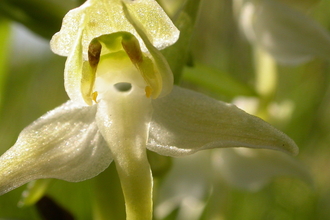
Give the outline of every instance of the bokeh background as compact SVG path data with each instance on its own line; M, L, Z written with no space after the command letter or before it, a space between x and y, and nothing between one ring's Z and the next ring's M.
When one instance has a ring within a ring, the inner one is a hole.
M268 121L292 138L300 148L300 154L293 159L300 167L301 174L296 174L297 170L274 174L257 188L244 187L244 180L242 184L229 181L219 170L204 164L209 162L208 158L218 159L218 150L206 153L201 152L189 157L172 159L172 172L167 169L156 180L156 192L169 195L174 192L181 193L185 188L192 189L191 194L185 193L171 205L156 201L157 219L194 220L330 220L330 86L330 71L329 60L316 57L309 61L298 65L281 65L264 54L260 55L256 47L247 40L241 30L231 0L203 0L200 4L191 36L187 65L180 76L180 85L203 93L223 101L232 102ZM49 44L50 37L60 28L61 19L68 9L79 6L83 1L37 0L3 0L0 4L0 69L0 154L14 144L20 131L43 114L64 102L68 99L63 86L63 73L65 58L57 56L50 51ZM47 194L62 207L74 215L76 219L86 220L91 219L95 208L93 184L93 179L75 184L57 180L50 183ZM23 186L0 197L0 219L17 219L28 220L41 219L36 205L22 207L18 205L27 186ZM105 194L112 193L106 198L108 206L117 207L116 199L122 202L118 183L112 166L100 176L107 183L100 187ZM315 1L306 14L330 33L330 2L326 0ZM175 13L186 2L182 0L164 0L160 2L171 16L175 18ZM260 68L259 64L264 58L272 61L266 68ZM268 165L265 161L260 163L259 167ZM122 215L113 218L122 220ZM266 85L266 92L261 88ZM180 166L187 169L179 170ZM252 174L257 171L249 170ZM196 160L200 164L196 167Z

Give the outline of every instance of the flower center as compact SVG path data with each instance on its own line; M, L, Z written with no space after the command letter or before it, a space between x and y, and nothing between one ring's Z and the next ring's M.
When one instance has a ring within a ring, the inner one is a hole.
M81 93L86 103L90 105L100 99L99 95L109 89L108 85L114 85L118 83L124 83L131 84L130 89L125 90L123 86L115 86L117 91L125 92L136 92L142 90L145 97L154 99L166 95L170 92L173 85L173 78L172 73L166 61L162 56L160 52L155 49L148 41L147 46L150 52L142 52L139 43L135 36L127 32L118 32L107 35L102 35L92 40L89 46L88 55L88 61L85 61L82 76ZM102 80L99 79L101 76Z
M112 53L101 56L97 68L95 76L94 94L98 94L94 101L98 102L99 100L107 98L108 92L114 93L120 93L124 96L128 95L131 93L136 93L137 95L146 96L145 92L145 88L147 85L144 79L136 68L132 63L125 51L120 51Z

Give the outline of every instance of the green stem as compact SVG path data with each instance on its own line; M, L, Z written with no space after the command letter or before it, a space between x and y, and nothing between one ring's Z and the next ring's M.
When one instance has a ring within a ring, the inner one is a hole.
M273 100L275 93L277 85L277 69L276 64L273 58L262 49L257 47L255 49L255 57L256 79L256 89L260 97L260 103L258 112L258 116L266 120L269 116L268 111L268 106Z
M196 22L200 4L200 0L187 0L182 8L173 16L173 21L175 25L180 31L180 37L178 41L173 45L161 51L163 55L164 55L170 66L174 76L174 84L179 84L181 80L181 76L184 68L188 63L191 63L190 50L189 51L190 46L191 38L193 34L195 23Z
M29 183L26 190L23 192L22 197L18 204L19 207L24 207L32 205L38 202L45 194L50 185L50 184L54 182L54 179L38 179L40 180L36 180Z
M9 56L8 57L9 51L10 27L10 22L5 19L1 17L0 18L0 46L1 50L0 57L0 107L1 107L6 78L8 74L7 68L8 64Z
M126 206L126 210L127 220L152 220L152 179L150 167L147 158L146 151L144 151L138 159L135 154L126 155L127 153L116 157L117 159L115 160L117 171L119 175L124 195Z

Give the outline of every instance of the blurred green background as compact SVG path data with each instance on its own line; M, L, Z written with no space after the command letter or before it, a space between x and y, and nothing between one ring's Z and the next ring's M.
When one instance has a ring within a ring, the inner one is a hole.
M328 60L316 58L306 63L296 66L277 65L273 84L274 88L271 94L266 96L257 92L259 77L256 70L254 49L241 32L232 10L233 2L229 0L204 0L201 4L189 49L188 65L183 72L180 85L201 92L218 99L229 102L234 100L252 98L262 104L257 113L292 138L300 148L300 153L296 157L310 173L315 184L310 184L300 179L287 176L278 176L258 191L249 191L232 186L223 179L221 187L214 188L211 193L219 195L219 200L211 201L206 198L202 201L207 205L201 216L195 219L213 220L330 220L330 146L330 68ZM63 85L63 73L65 58L53 54L49 48L49 39L60 27L62 17L71 8L78 6L83 1L27 0L3 0L0 4L0 93L0 154L14 144L19 133L23 128L46 112L66 101L67 97ZM87 220L92 218L92 180L76 183L71 183L57 180L52 182L47 193L57 202L71 212L77 219ZM41 219L35 206L21 207L17 206L25 185L0 197L0 219ZM330 1L322 0L309 11L309 15L330 32ZM176 11L184 1L170 1L163 0L162 3L170 14ZM174 210L166 219L185 219L179 217L178 212ZM215 207L218 211L217 215L212 215L207 212ZM110 179L110 185L119 183ZM105 193L112 190L104 188Z

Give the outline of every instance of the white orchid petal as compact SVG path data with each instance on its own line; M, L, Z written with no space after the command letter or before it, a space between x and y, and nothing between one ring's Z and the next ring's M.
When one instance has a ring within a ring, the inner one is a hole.
M56 178L71 181L80 181L94 177L108 167L112 160L110 152L95 123L96 107L82 107L69 100L68 102L48 113L40 118L22 131L15 145L0 157L0 194L4 193L34 179L45 178Z
M179 36L179 31L174 25L170 19L160 6L155 0L146 0L140 1L142 0L137 1L133 0L124 0L125 4L129 11L135 21L140 23L143 30L151 42L153 46L159 49L163 49L173 44L178 40Z
M65 66L64 77L64 81L65 89L70 99L81 104L85 104L86 105L84 98L82 94L82 86L81 88L83 73L84 71L88 71L88 69L87 65L84 65L84 61L82 55L83 51L82 50L82 41L83 29L80 29L78 33L77 34L77 38L74 43L74 46L75 50L72 50L66 61ZM80 22L83 23L84 19L83 17ZM87 103L90 104L92 103Z
M124 5L124 11L128 19L133 25L145 44L148 50L155 65L156 65L154 69L155 73L153 73L155 79L157 79L157 83L156 85L152 87L153 92L152 97L155 98L162 97L170 93L173 87L174 80L172 71L170 67L165 58L158 49L154 47L152 43L149 40L148 36L144 33L143 28L143 26L138 19L134 19L130 13Z
M210 159L211 151L198 152L199 153L180 158L173 158L173 166L162 183L157 196L157 203L154 215L160 219L163 219L175 210L177 210L180 217L179 219L199 219L205 205L205 199L209 195L211 190L212 170L212 164Z
M235 186L240 188L254 191L258 190L266 184L276 177L283 176L296 177L301 179L312 185L312 179L309 172L307 170L301 163L288 155L279 152L259 149L222 149L217 151L213 155L213 161L218 172L220 174L230 183Z
M149 149L163 155L174 156L179 156L193 153L200 150L214 148L240 147L273 149L297 154L298 149L295 143L283 133L257 117L250 115L233 105L218 101L204 95L185 89L180 88L175 86L171 94L163 98L158 99L153 102L154 111L150 128L148 148Z
M144 30L152 43L156 48L161 49L173 44L178 38L179 32L163 10L157 3L155 0L134 1L126 0L88 0L80 7L72 10L64 17L62 27L60 31L54 35L51 41L51 47L54 53L61 55L66 56L72 51L74 43L81 28L85 29L83 37L83 51L85 60L87 60L87 53L89 44L92 39L105 34L109 34L121 31L129 32L136 36L140 42L143 51L147 50L143 42L131 24L127 19L123 11L122 4L123 2L128 7L130 12L143 24ZM81 17L86 15L86 19L83 25L78 25Z
M322 58L329 59L330 53L330 34L316 22L302 13L291 8L279 2L272 0L267 0L256 3L246 2L242 8L240 20L243 29L249 40L259 45L268 52L279 62L286 64L298 64L310 60L312 57L317 56Z

